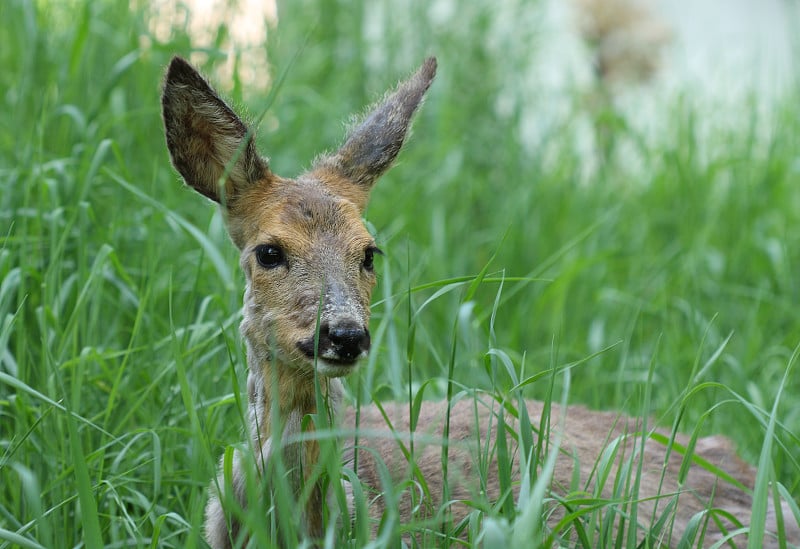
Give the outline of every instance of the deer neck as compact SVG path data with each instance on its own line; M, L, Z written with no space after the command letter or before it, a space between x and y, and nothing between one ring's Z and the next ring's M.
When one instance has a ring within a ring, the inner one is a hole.
M248 393L252 435L263 442L274 435L273 431L277 425L283 430L282 439L299 434L300 423L307 416L316 416L321 412L317 403L323 403L323 412L328 422L332 421L332 415L341 400L343 390L340 380L335 378L315 377L313 372L276 360L260 360L248 352L249 373L248 378ZM315 423L318 427L322 418L314 417L314 421L307 424L308 429L313 429Z
M320 452L319 442L312 438L297 442L297 437L313 432L320 424L329 425L333 422L333 412L342 395L342 386L339 379L319 377L316 381L313 373L276 360L258 360L248 352L249 373L248 378L249 417L252 441L255 447L262 450L256 453L266 460L276 452L282 454L284 465L290 469L289 480L296 495L300 495L304 487L312 478L319 479L316 470L319 464ZM302 519L307 534L313 539L320 539L325 532L322 512L323 492L317 480L306 504ZM305 421L306 416L312 416L314 421ZM320 410L318 402L322 403L324 409Z

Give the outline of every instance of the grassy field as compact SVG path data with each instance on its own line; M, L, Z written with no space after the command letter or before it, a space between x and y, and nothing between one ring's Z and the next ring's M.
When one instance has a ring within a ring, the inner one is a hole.
M405 399L427 379L426 396L443 398L449 377L460 386L510 395L516 381L544 372L542 379L525 387L524 395L652 416L666 428L729 435L747 461L761 462L762 483L774 477L789 494L800 494L800 375L795 361L800 334L800 97L784 96L765 111L746 101L726 123L695 105L691 90L659 105L649 133L629 115L585 99L598 90L575 88L557 117L530 82L528 61L539 42L534 5L508 21L487 2L474 2L443 25L424 2L384 3L370 11L343 0L282 2L279 19L264 43L272 67L256 84L243 79L242 60L219 88L256 117L267 107L268 81L282 81L259 128L258 141L277 173L296 175L321 151L338 145L345 121L430 54L439 56L440 72L399 162L374 191L367 217L383 250L373 308L373 353L351 386L362 399ZM243 426L237 396L246 376L238 325L243 279L218 212L183 186L169 164L160 122L159 88L164 66L173 54L199 53L182 25L157 38L149 28L154 13L143 3L11 0L0 3L0 364L0 547L199 547L207 485L226 446L241 441ZM616 146L606 155L578 146L578 136L600 125ZM223 26L198 60L205 73L216 75L227 31ZM516 520L492 509L485 514L496 540L514 535ZM353 541L331 540L331 545L362 546L364 532ZM534 147L522 137L539 135Z

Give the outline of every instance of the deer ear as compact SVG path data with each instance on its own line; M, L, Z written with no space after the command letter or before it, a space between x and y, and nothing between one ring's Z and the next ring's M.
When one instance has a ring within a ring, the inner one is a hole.
M334 154L321 157L315 162L311 174L323 181L336 181L333 185L335 191L352 200L362 209L366 206L370 189L378 178L392 165L404 142L414 113L420 104L436 73L437 63L435 57L429 57L410 79L400 83L395 90L373 108L368 113L350 132L343 146Z
M174 166L187 184L200 193L215 201L222 203L233 198L244 188L270 175L267 162L258 155L247 127L192 66L181 57L174 57L167 70L162 97L162 111L168 149ZM227 173L223 194L219 181Z

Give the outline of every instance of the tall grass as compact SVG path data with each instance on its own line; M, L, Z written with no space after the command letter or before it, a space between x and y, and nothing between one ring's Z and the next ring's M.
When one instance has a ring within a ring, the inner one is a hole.
M559 121L540 129L541 141L534 150L520 144L536 113L554 119L527 76L539 41L536 4L522 3L502 10L481 1L448 13L448 2L376 2L364 6L344 0L294 0L280 5L279 21L266 42L274 76L291 67L257 137L277 173L296 174L319 152L340 142L343 121L432 52L440 59L440 73L399 164L376 188L367 216L386 255L373 309L374 351L351 388L362 399L411 401L479 388L512 400L522 395L644 414L682 431L721 432L735 439L741 454L760 466L759 498L771 478L792 494L800 492L798 378L793 356L800 340L800 170L800 114L796 95L774 104L770 125L752 104L742 104L735 123L716 126L692 101L692 92L659 105L654 135L630 121L613 126L623 150L600 169L590 171L575 136L590 116L576 89ZM0 547L199 546L206 489L225 446L241 439L244 360L237 329L242 280L219 214L180 184L169 166L159 118L159 81L169 56L196 51L185 28L175 27L166 42L153 37L147 22L157 15L144 3L9 0L0 4L0 91L0 472ZM489 546L530 534L549 539L536 508L490 507L466 528ZM258 114L265 103L239 82L232 96ZM524 481L534 504L546 487L546 475ZM202 69L212 74L223 53L211 46ZM366 544L369 531L356 524L350 547ZM394 540L403 526L388 523L385 539ZM546 471L548 454L544 448L536 453Z

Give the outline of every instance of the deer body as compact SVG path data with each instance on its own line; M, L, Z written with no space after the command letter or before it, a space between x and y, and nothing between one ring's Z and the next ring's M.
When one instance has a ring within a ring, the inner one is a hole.
M617 521L631 512L632 506L624 503L628 500L637 502L637 521L642 527L637 539L641 540L644 531L673 504L675 516L665 526L658 541L671 547L677 544L695 516L711 508L725 530L710 519L702 547L709 547L739 527L723 514L728 513L747 527L753 501L748 493L699 466L690 467L684 483L678 481L684 456L674 450L668 457L664 444L648 438L643 450L640 421L617 413L592 411L579 406L570 406L566 410L554 404L550 410L551 442L561 432L560 452L551 481L554 494L585 494L619 502ZM465 520L475 507L461 502L495 502L503 496L498 477L496 454L490 453L487 476L494 481L483 487L476 482L476 469L487 446L493 449L498 435L498 404L465 399L455 403L450 410L449 463L449 518L455 525ZM435 525L442 519L441 493L432 490L430 499L420 498L414 483L415 477L395 438L384 436L361 436L358 440L358 477L362 483L380 490L381 480L375 454L380 455L381 465L393 472L396 486L409 486L390 504L378 496L370 510L373 520L378 521L389 506L397 506L401 520L408 521L411 516L433 519L427 547L441 539ZM430 487L443 486L442 463L443 426L448 409L447 402L430 402L423 406L418 423L414 463ZM731 442L721 435L697 439L694 455L723 470L751 490L755 482L756 468L737 457ZM359 429L367 431L386 429L387 420L374 406L359 410ZM410 433L408 408L407 404L384 407L389 421L397 433ZM508 430L505 435L511 452L516 455L512 471L520 472L519 448L516 439L507 432L517 432L518 422L507 414ZM787 541L800 544L800 530L792 521L789 507L784 503L781 508L787 529ZM624 484L625 475L619 476L626 467L642 467L639 490ZM528 400L525 407L532 422L537 422L545 412L544 402ZM777 533L775 510L771 505L767 512L767 532ZM564 507L553 504L549 522L553 525L564 517ZM608 447L617 449L603 469L600 456ZM344 412L343 424L356 424L355 410L349 409ZM769 536L764 538L762 547L779 548L777 538ZM679 434L675 443L685 448L689 442L689 436ZM353 460L352 440L345 447L345 461ZM514 501L519 497L519 484L514 484ZM737 544L742 544L744 536L734 537ZM592 546L601 546L596 538Z
M254 460L261 472L269 468L277 452L289 467L286 478L295 494L310 489L300 527L312 544L325 534L323 487L315 470L321 449L314 437L298 438L311 424L304 419L321 413L315 379L332 410L342 402L341 377L352 372L371 347L368 326L371 291L375 283L373 255L380 252L361 219L372 185L391 165L402 146L413 115L436 74L436 60L430 58L355 126L338 152L318 158L309 171L293 180L273 175L266 160L256 153L250 130L186 61L175 57L167 70L162 102L167 142L173 164L190 187L221 205L232 241L239 248L246 285L241 331L247 346L248 373L249 435L247 449L235 452L229 480L222 474L212 486L206 512L205 536L212 547L223 548L247 541L236 516L225 508L225 494L245 505L246 463ZM714 496L714 506L726 508L746 523L750 512L750 496L700 468L692 467L686 485L677 485L679 461L675 456L665 461L665 448L651 441L640 452L644 459L640 499L686 490L676 507L675 532L684 531L690 518ZM621 455L635 453L637 438L622 436L633 431L634 420L613 414L553 407L553 418L564 416L563 459L559 459L553 478L554 491L568 491L578 478L581 488L591 492L597 483L588 465L575 474L573 451L580 464L595 464L610 437L623 437ZM481 489L489 500L503 496L496 481L482 488L470 481L476 440L495 444L497 409L460 401L450 410L451 500L465 500ZM375 455L360 449L373 449L400 481L409 479L408 462L391 436L359 436L356 475L364 485L382 490ZM415 461L432 488L427 507L435 518L442 503L438 489L443 483L441 463L442 430L432 432L432 443L419 443ZM755 479L754 469L737 458L724 437L713 437L699 441L696 453L751 486ZM358 427L367 431L388 431L386 418L374 407L361 408ZM427 403L421 412L420 430L443 425L447 404ZM401 408L388 407L388 418L397 433L409 432L409 417ZM409 517L418 500L400 497L400 517ZM542 416L542 404L534 401L526 403L533 424ZM471 508L456 502L450 510L454 520L461 520ZM344 410L343 425L357 426L353 409ZM372 510L373 518L380 519L385 503L379 496ZM354 460L353 442L345 442L344 462ZM508 443L517 456L513 470L520 470L515 439ZM665 500L651 500L642 507L646 512ZM644 511L639 521L646 524L652 518ZM720 536L717 528L707 539ZM619 470L621 457L611 469ZM519 425L510 418L511 430ZM493 460L488 471L498 469Z

